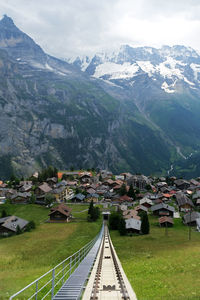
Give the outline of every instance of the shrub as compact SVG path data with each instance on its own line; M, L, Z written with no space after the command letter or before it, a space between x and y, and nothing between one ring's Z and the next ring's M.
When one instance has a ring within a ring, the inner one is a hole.
M36 226L34 221L30 221L26 227L26 231L31 231L29 230L35 229Z
M7 213L5 209L2 210L1 218L7 217Z
M19 226L18 224L16 230L16 235L18 235L22 233L22 231L20 227Z

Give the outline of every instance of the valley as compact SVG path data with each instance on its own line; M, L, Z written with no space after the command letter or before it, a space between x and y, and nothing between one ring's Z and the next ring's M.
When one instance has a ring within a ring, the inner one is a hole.
M0 94L0 124L2 128L0 142L0 177L7 180L12 173L22 176L30 176L36 169L54 165L58 168L91 168L108 169L114 172L128 171L134 173L166 175L172 164L184 163L184 170L191 168L183 158L194 152L198 154L200 150L199 134L200 130L199 119L200 108L199 77L198 68L200 61L199 54L191 48L182 46L164 47L160 49L149 47L140 47L136 48L126 45L112 52L97 54L90 57L60 60L47 54L26 34L16 27L11 18L5 16L0 22L0 79L1 83ZM200 171L198 160L196 160L196 173ZM174 168L174 174L180 175L179 168ZM186 171L182 171L183 176L189 176ZM13 45L10 40L15 41Z

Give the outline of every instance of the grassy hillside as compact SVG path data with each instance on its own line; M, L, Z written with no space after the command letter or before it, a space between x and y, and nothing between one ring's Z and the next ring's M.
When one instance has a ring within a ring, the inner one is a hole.
M97 234L100 229L100 221L97 223L89 223L86 221L87 211L86 212L87 206L83 205L74 205L72 212L76 218L75 222L60 224L54 224L44 223L43 221L47 220L49 209L34 205L8 205L9 211L18 216L35 221L38 224L35 230L16 236L0 239L0 280L1 284L0 295L0 299L6 299L13 294L50 269L64 259L76 251L92 239ZM2 211L4 205L0 207Z
M199 299L200 291L200 279L199 275L200 263L200 233L192 231L192 238L190 242L188 239L188 228L182 225L180 220L175 220L175 224L174 228L168 229L168 236L165 236L165 229L157 227L157 218L151 217L151 233L145 236L121 237L118 232L112 231L111 236L113 243L123 266L124 270L128 277L130 282L134 289L139 300L157 300L164 299L169 300L188 299L192 300Z

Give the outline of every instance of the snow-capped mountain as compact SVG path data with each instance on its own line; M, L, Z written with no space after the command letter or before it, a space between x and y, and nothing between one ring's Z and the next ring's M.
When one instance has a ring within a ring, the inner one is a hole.
M128 45L124 45L113 51L103 51L92 56L78 57L67 61L95 80L98 80L105 91L114 97L120 99L121 103L128 105L129 109L133 109L137 114L136 120L130 113L130 118L135 120L139 125L141 116L146 119L150 127L161 134L163 140L167 142L171 148L172 162L175 157L185 160L192 153L200 156L200 124L199 120L200 110L200 54L192 48L178 45L172 47L168 46L164 46L159 49L151 47L132 47ZM158 146L153 150L158 154L161 150ZM140 137L141 145L143 142L143 136ZM151 143L146 146L148 150ZM200 169L199 165L195 172ZM193 171L194 163L191 168Z
M177 84L182 82L191 88L196 89L200 88L200 56L198 52L189 47L181 46L177 45L172 47L164 46L160 49L149 47L139 47L135 48L127 45L123 45L118 50L101 52L93 56L78 57L74 59L70 59L67 61L78 67L84 72L94 77L109 81L118 84L123 80L126 80L130 86L133 86L136 81L138 76L145 75L155 81L159 81L160 85L160 89L167 93L174 93L178 91Z

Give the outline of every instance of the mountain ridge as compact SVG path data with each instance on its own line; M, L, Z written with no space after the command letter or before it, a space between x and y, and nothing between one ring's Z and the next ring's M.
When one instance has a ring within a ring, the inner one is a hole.
M16 35L14 24L8 19L0 22L0 112L0 125L2 129L0 137L0 177L8 177L13 171L20 175L26 175L50 164L63 169L73 167L109 169L114 172L127 171L148 174L165 174L172 164L177 160L193 151L199 151L199 132L200 126L198 120L200 108L196 90L191 90L191 85L183 80L178 81L175 86L178 92L168 93L161 88L162 82L158 75L150 76L140 68L138 73L134 72L124 77L113 77L106 73L102 76L91 76L100 62L99 58L95 56L89 70L80 70L80 66L62 61L47 54L27 35L18 29ZM131 56L133 50L128 47L126 58ZM121 54L118 58L122 65L125 56ZM189 117L189 128L185 121ZM144 54L137 52L140 57ZM187 88L183 94L182 89ZM115 73L120 73L118 68Z
M160 134L142 117L134 104L128 100L124 102L123 98L116 97L101 86L101 79L91 78L73 66L56 58L49 56L37 47L32 39L27 41L27 37L19 30L18 35L13 35L13 31L7 32L7 26L5 32L1 29L0 40L0 45L5 45L0 50L0 79L1 83L0 92L0 124L2 129L0 140L0 177L9 176L13 171L20 175L30 174L39 168L52 164L59 168L80 167L90 167L107 168L116 172L127 170L138 172L142 168L146 174L150 170L158 172L168 167L168 161L170 157L169 146L160 138ZM154 149L156 145L163 150L155 155ZM3 42L13 39L17 42L11 45ZM145 143L150 143L147 150ZM151 140L155 141L151 146ZM45 66L47 61L49 67ZM145 142L140 143L143 138Z

